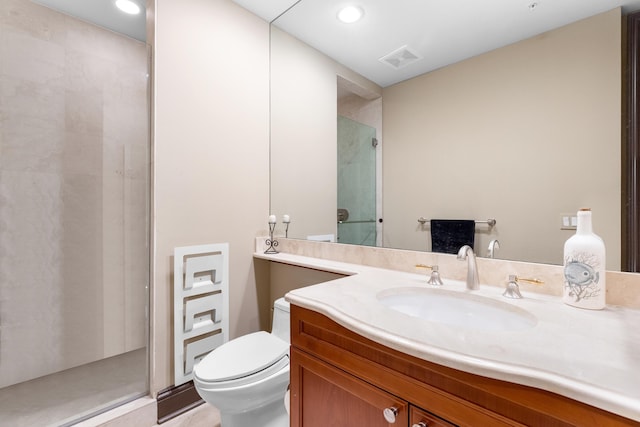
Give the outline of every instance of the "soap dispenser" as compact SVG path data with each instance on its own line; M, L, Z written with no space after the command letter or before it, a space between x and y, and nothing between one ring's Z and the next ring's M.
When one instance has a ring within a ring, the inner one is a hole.
M577 214L577 233L566 241L564 247L564 279L563 302L572 306L588 309L603 309L605 305L606 288L605 253L605 245L602 239L592 232L592 213L590 208L583 208Z

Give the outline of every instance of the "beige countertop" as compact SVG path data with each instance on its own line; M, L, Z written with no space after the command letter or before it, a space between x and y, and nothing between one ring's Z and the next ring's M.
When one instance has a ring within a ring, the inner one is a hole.
M255 258L343 274L347 277L291 291L285 297L291 303L324 314L341 325L371 340L419 358L470 373L544 389L640 422L640 310L608 305L604 310L584 310L564 305L559 297L523 291L523 299L515 300L504 298L501 287L482 284L479 291L467 291L463 282L444 279L444 287L432 287L426 284L427 275L409 273L282 253L274 255L255 253ZM534 327L520 330L494 330L474 329L425 320L395 311L381 304L378 295L400 292L405 288L465 293L512 305L533 314L536 320Z

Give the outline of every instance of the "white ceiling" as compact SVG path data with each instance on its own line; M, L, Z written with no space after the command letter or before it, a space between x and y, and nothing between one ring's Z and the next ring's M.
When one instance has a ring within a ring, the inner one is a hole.
M142 41L146 41L146 13L144 9L144 0L137 1L143 8L142 12L137 15L127 15L115 7L115 0L31 0L34 2L66 14L111 30Z
M238 4L364 76L384 87L415 76L530 37L620 6L625 14L640 9L640 0L375 0L232 0ZM146 40L145 13L133 16L122 13L114 5L115 0L31 0L43 5L142 41ZM380 58L403 46L407 46L423 58L399 70L380 62ZM357 4L365 10L365 18L354 24L342 24L335 18L339 8L347 4ZM538 5L532 11L529 6L534 3Z
M640 0L392 0L236 0L232 1L270 22L277 17L273 24L383 87L533 36L618 7L623 7L623 14L640 9ZM403 46L407 46L420 55L422 59L397 70L378 59ZM364 19L354 24L342 24L335 18L339 8L347 4L360 5L365 11Z

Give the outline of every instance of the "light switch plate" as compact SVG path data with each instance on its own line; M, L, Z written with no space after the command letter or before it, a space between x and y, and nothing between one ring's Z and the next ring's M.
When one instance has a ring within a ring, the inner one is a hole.
M574 214L561 214L560 217L561 215L560 229L565 230L576 230L577 226L577 216Z

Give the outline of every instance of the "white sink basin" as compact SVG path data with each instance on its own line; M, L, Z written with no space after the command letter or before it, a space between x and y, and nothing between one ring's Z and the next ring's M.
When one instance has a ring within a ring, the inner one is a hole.
M378 301L385 307L407 315L430 321L469 329L495 331L514 331L527 329L537 325L537 318L529 312L513 305L488 298L467 293L449 291L445 290L413 287L396 288L380 292L377 296Z

